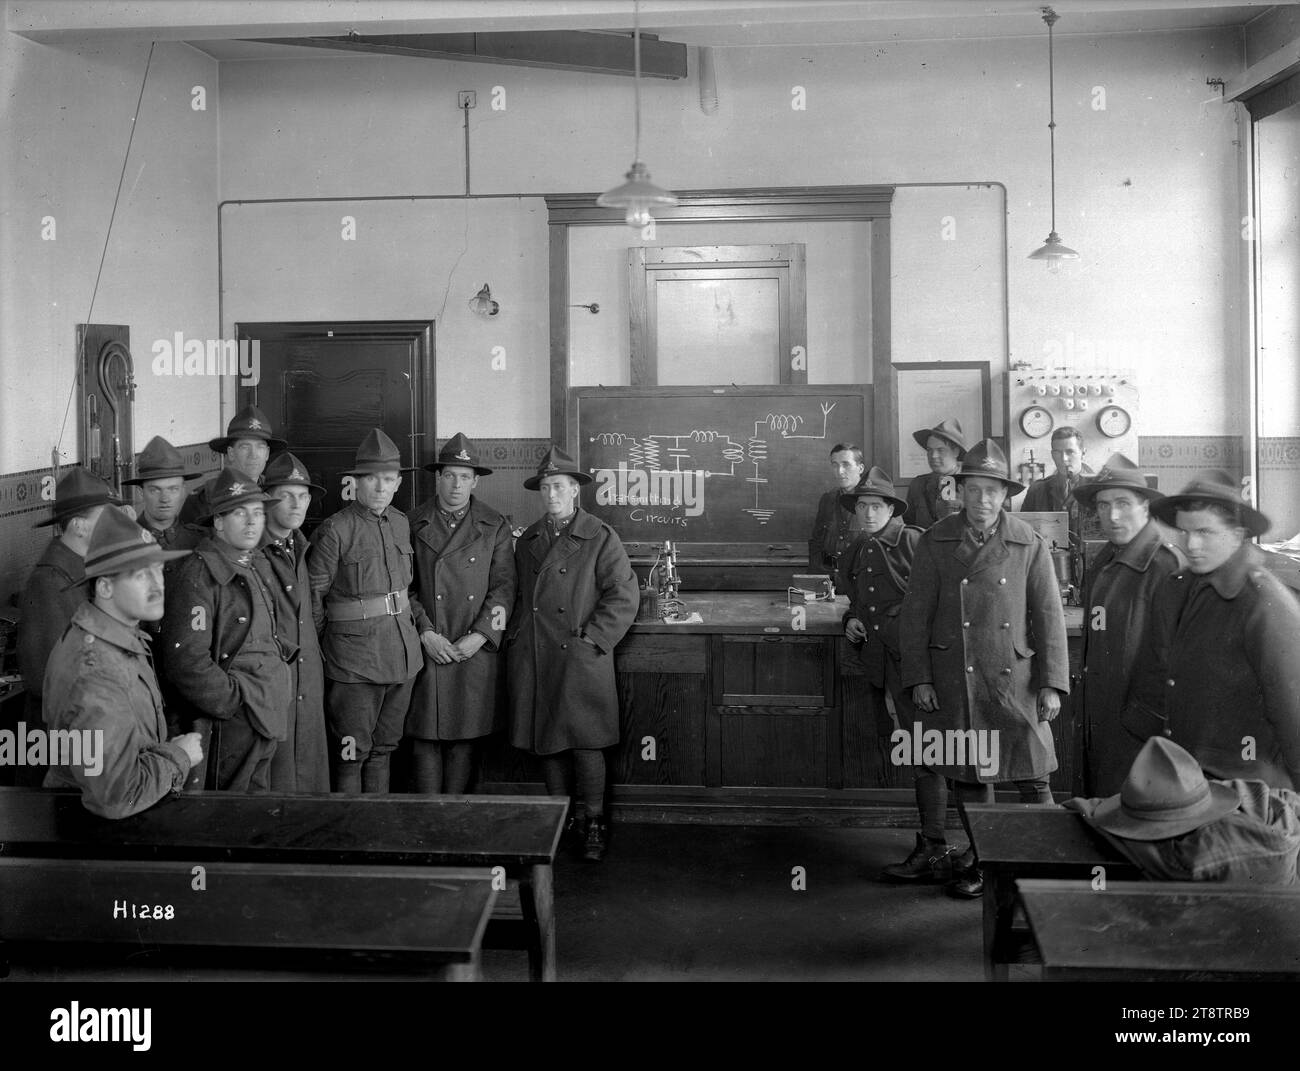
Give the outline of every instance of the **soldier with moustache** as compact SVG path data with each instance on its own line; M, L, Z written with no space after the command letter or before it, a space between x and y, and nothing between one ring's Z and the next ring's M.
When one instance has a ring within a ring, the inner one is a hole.
M288 445L286 441L273 435L272 427L265 413L255 406L250 405L241 410L228 423L226 435L209 440L208 447L222 457L224 466L243 473L259 486L270 455L287 449ZM219 477L209 481L187 496L180 515L181 524L201 524L212 513L210 499Z
M325 724L323 664L312 611L309 576L306 561L311 544L300 529L310 507L312 491L324 495L324 487L311 482L307 467L294 455L286 451L273 456L264 472L263 489L272 499L265 504L266 522L261 544L263 560L254 563L267 571L266 579L275 597L280 635L284 643L297 648L297 657L289 663L291 685L285 739L277 745L270 767L270 785L272 792L330 792L328 743Z
M427 793L465 793L472 775L475 742L498 729L498 687L502 666L499 654L515 593L515 570L510 526L504 517L473 494L480 477L493 471L481 463L474 445L459 432L441 448L437 461L424 467L436 477L436 496L414 511L410 519L415 558L415 588L422 613L416 622L424 652L424 667L418 679L405 723L405 734L413 740L415 789Z
M165 551L121 511L107 510L99 517L91 533L85 561L85 575L76 588L90 598L82 602L49 660L44 691L50 730L100 733L103 742L99 769L91 770L84 765L54 765L45 776L45 788L80 788L85 809L104 818L117 819L136 814L183 787L188 772L203 759L198 733L185 733L170 739L151 654L149 636L138 628L143 621L157 621L164 612L163 563L188 556L188 551Z
M164 438L155 435L141 452L136 477L122 481L124 485L139 486L141 497L141 508L137 519L140 526L148 531L164 550L191 550L204 538L202 532L181 522L180 516L187 498L186 481L197 478L201 473L188 471L181 454Z
M397 445L378 427L369 432L356 451L354 467L343 475L355 477L355 500L325 520L314 533L314 548L308 562L314 620L320 635L326 683L326 713L335 791L351 794L389 792L391 755L400 742L416 676L422 667L421 648L415 620L426 620L418 602L409 596L414 567L409 525L405 514L390 505L405 472Z
M1124 454L1112 454L1094 480L1076 488L1073 495L1082 508L1094 511L1107 542L1088 569L1083 593L1084 619L1081 708L1083 713L1086 763L1091 796L1109 796L1119 792L1143 742L1124 728L1121 719L1147 627L1153 595L1168 576L1181 570L1186 562L1181 550L1173 541L1175 535L1150 515L1152 506L1165 496L1148 487L1138 467Z
M269 792L271 763L278 742L284 739L291 696L291 672L286 662L296 657L296 651L279 636L275 596L262 571L254 566L264 529L267 496L247 474L228 467L221 472L210 495L212 535L204 540L187 560L175 567L166 589L166 607L160 635L164 674L169 689L178 697L183 726L211 730L210 757L212 787L229 791Z

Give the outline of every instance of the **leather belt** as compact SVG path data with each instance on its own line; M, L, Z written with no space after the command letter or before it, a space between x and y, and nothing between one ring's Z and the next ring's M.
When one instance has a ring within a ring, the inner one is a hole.
M326 614L329 621L349 621L400 615L408 610L409 603L406 591L394 591L382 595L362 598L332 599L326 603Z

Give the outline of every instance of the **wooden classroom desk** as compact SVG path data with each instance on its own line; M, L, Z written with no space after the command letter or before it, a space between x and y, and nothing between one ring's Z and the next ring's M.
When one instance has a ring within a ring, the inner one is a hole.
M912 769L891 764L893 721L881 697L870 687L855 650L843 636L842 620L849 600L789 603L783 591L684 591L679 595L687 611L700 614L700 623L635 622L615 653L621 720L620 745L607 752L616 806L633 806L652 821L659 807L696 807L703 816L711 805L773 810L788 805L817 809L875 801L898 809L897 822L911 824L914 813ZM1081 737L1068 698L1052 727L1061 766L1051 787L1066 796L1077 794ZM541 778L536 764L496 742L489 750L483 779L489 791L508 791ZM1082 610L1066 607L1072 654L1077 664Z
M1106 891L1094 891L1088 881L1020 880L1019 892L1043 966L1045 981L1300 981L1300 889L1237 884L1169 882L1108 883ZM1162 1023L1160 1029L1205 1030L1248 1029L1240 1020Z
M1060 808L1026 804L968 804L966 808L984 880L983 919L985 974L988 981L1007 981L1009 962L1036 962L1026 933L1016 931L1013 925L1017 907L1016 880L1024 878L1062 878L1093 879L1093 867L1103 867L1107 882L1139 879L1141 871L1124 857L1078 813Z
M503 867L507 878L517 882L525 943L505 946L528 948L533 979L555 980L553 865L567 809L567 799L534 796L294 795L188 792L126 819L112 821L89 814L81 804L79 792L0 788L0 849L5 855L78 859L131 859L448 867ZM498 930L519 924L499 902L487 935L488 947L500 946Z

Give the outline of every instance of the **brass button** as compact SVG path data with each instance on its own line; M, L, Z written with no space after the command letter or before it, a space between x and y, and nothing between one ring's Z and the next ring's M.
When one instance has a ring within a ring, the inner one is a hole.
M1175 679L1167 679L1167 685L1171 687L1175 686Z
M963 623L963 628L970 628L972 624L968 621L964 622Z
M1005 577L1004 578L1000 578L998 582L1000 586L1001 585L1006 585L1007 581Z
M969 581L968 578L963 578L961 581L961 585L966 586L964 585L968 585Z
M1002 629L1009 629L1010 627L1010 623L1008 622L1004 622L1001 626Z
M236 619L239 623L243 623L247 622L248 618L244 616L240 616Z
M974 667L969 665L966 669L967 673L970 674L974 672Z
M1012 672L1011 668L1005 667L1000 671L1004 675L1010 675Z

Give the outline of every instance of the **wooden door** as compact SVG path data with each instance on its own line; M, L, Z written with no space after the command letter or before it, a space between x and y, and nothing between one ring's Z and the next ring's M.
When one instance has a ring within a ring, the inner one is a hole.
M255 386L241 387L240 405L256 404L266 412L277 434L308 467L314 479L327 489L325 497L315 496L304 528L308 531L345 504L343 474L354 462L356 448L372 427L382 428L402 451L402 466L421 465L434 459L434 326L432 321L253 323L237 325L238 339L258 343L260 377ZM427 492L428 473L407 473L393 504L408 514Z

